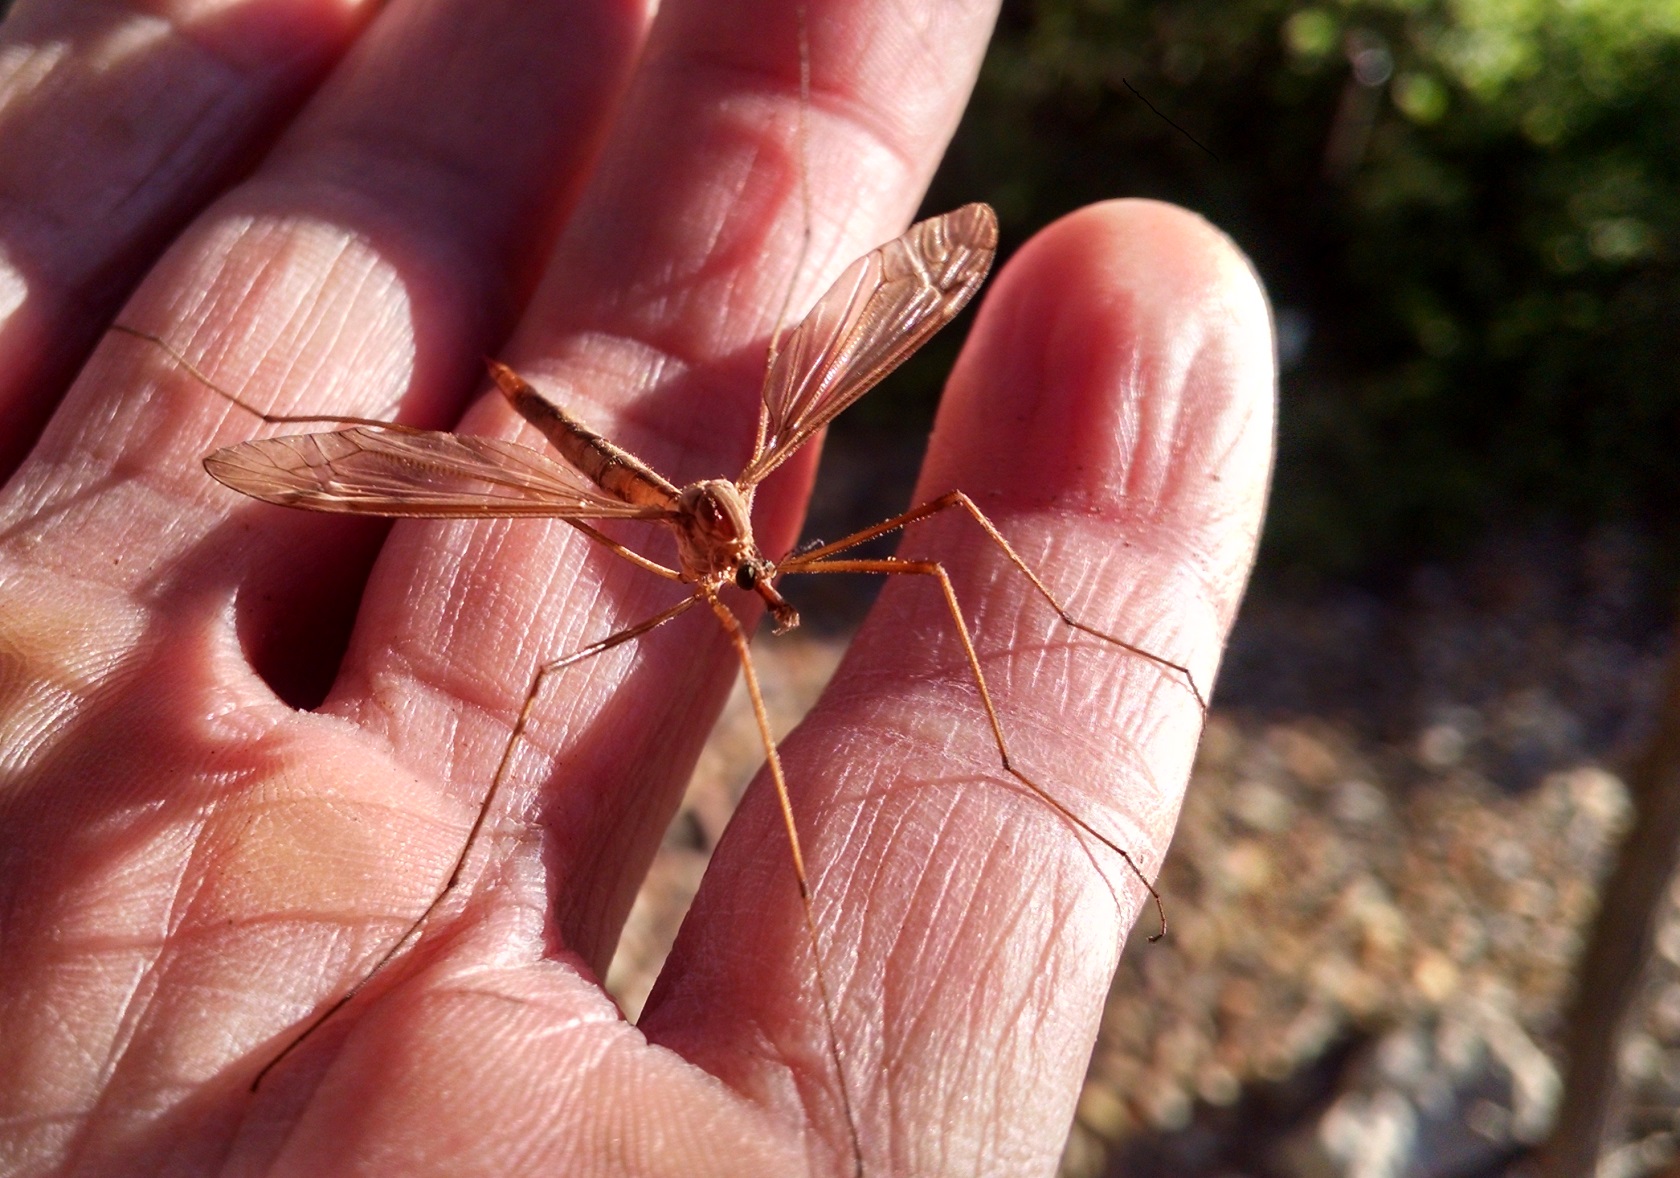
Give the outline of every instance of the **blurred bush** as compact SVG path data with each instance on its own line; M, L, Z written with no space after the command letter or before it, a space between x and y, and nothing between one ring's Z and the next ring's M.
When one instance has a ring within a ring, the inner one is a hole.
M1541 520L1642 519L1671 534L1680 495L1674 451L1680 394L1680 290L1674 255L1680 216L1680 1L1666 0L1346 0L1307 6L1271 0L1200 0L1146 4L1117 0L1040 0L1007 5L977 95L928 204L937 208L980 197L996 204L1010 243L1078 205L1117 195L1158 196L1199 210L1232 235L1257 263L1277 307L1284 368L1280 466L1264 561L1309 578L1379 573L1389 563L1443 554L1496 526ZM921 365L922 396L930 399L953 344Z

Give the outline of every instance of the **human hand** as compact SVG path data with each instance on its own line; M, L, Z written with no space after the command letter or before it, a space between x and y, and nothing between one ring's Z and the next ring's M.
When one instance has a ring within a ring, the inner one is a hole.
M463 886L416 944L251 1093L251 1079L424 911L460 849L537 663L669 605L674 591L556 522L380 523L284 511L238 498L202 473L203 454L264 429L134 338L108 336L72 388L61 384L162 241L180 234L126 302L120 321L170 339L218 382L281 413L346 413L512 437L512 416L477 376L490 350L676 482L738 470L749 448L765 348L800 241L797 44L792 5L665 3L645 53L640 5L408 1L248 0L177 21L43 0L4 25L15 85L0 94L1 244L17 296L0 327L0 431L18 453L50 412L52 422L0 501L0 1166L10 1173L826 1173L1049 1172L1059 1152L1116 957L1143 892L1121 863L1001 775L948 615L928 583L890 584L823 703L784 747L837 1017L827 1026L775 801L762 780L746 798L639 1027L625 1024L596 981L736 664L703 610L552 683ZM1269 462L1271 353L1263 296L1231 245L1189 215L1142 202L1076 213L1025 246L993 284L942 408L917 497L966 489L1082 618L1192 667L1206 688L1251 559ZM1070 635L971 523L941 518L913 530L906 551L947 562L1017 759L1065 802L1150 868L1164 854L1201 716L1182 685L1147 661ZM809 161L814 233L800 299L905 224L961 109L992 15L941 5L914 27L900 5L812 3ZM802 460L765 484L756 525L768 552L790 547L811 464ZM226 172L262 149L272 123L279 142L233 187Z

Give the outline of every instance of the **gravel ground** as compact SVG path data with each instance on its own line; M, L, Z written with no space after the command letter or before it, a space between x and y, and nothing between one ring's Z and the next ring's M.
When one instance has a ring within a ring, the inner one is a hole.
M1547 1129L1560 1084L1556 1058L1560 1011L1629 802L1616 770L1643 740L1667 648L1664 611L1653 606L1639 538L1610 531L1582 541L1542 535L1492 547L1457 566L1411 570L1387 596L1339 588L1294 600L1260 589L1238 626L1171 855L1160 879L1173 930L1159 945L1135 938L1125 954L1062 1167L1065 1178L1117 1175L1395 1178L1502 1174ZM739 690L706 753L630 923L608 983L634 1017L736 797L762 758ZM1660 925L1659 958L1620 1056L1628 1093L1617 1146L1600 1167L1601 1178L1680 1173L1680 885ZM814 699L840 657L844 635L793 636L757 644L771 709L784 732Z

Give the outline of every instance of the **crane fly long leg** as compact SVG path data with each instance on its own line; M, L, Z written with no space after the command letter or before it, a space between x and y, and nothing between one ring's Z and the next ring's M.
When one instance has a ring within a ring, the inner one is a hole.
M837 1079L841 1105L853 1153L854 1174L859 1178L863 1175L862 1152L850 1091L840 1053L833 994L828 980L807 870L786 781L744 628L731 610L713 595L706 593L706 599L733 646L742 669L745 684L775 790L795 872L806 930L813 957L814 972L825 1024L830 1059Z
M151 343L161 349L177 364L204 386L238 407L268 424L332 424L374 426L400 431L410 428L379 419L337 415L277 415L260 409L213 381L176 348L160 336L118 323L112 323L109 330Z
M396 423L375 419L336 415L277 415L264 412L211 380L176 348L159 336L118 323L112 324L110 330L154 344L200 383L241 409L269 424L330 424L370 426L399 433L422 433ZM621 544L581 519L570 518L566 521L597 543L636 566L668 580L681 580L681 573L646 557Z
M540 666L532 679L493 778L448 877L423 912L355 983L305 1026L282 1050L266 1063L255 1076L249 1088L255 1092L267 1076L302 1043L352 1001L372 979L403 950L455 889L506 777L517 746L526 729L544 680L550 675L577 664L649 632L683 614L702 599L696 592L661 612L577 650Z
M781 573L801 573L821 571L810 566L868 541L890 533L954 507L962 508L1000 549L1006 557L1030 582L1039 594L1066 624L1145 659L1181 677L1197 704L1205 722L1208 711L1206 699L1189 668L1085 623L1072 614L1032 570L993 523L963 491L951 491L905 512L843 538L790 556L777 567Z
M541 665L533 677L484 801L451 874L445 892L457 883L473 844L476 840L511 765L514 752L527 728L543 683L548 676L587 660L651 631L685 613L701 599L701 594L694 593L661 612L566 655Z
M682 580L682 573L650 559L615 541L598 529L579 519L567 519L566 522L598 544L631 563L665 579L676 581Z
M1004 771L1028 789L1032 794L1079 830L1083 831L1121 858L1147 891L1156 907L1160 928L1149 940L1158 941L1166 934L1167 922L1162 896L1130 853L1076 814L1041 785L1027 776L1013 763L998 713L982 670L972 638L947 572L940 562L885 557L876 559L841 559L802 564L796 571L802 573L870 573L927 576L937 578L946 605L960 639L968 666L979 693ZM853 537L835 543L849 546Z

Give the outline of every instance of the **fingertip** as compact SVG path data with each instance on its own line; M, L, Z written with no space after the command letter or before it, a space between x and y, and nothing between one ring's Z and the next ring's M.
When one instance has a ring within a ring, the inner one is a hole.
M1153 518L1181 527L1222 515L1233 497L1246 501L1256 525L1269 474L1275 362L1269 305L1255 270L1231 239L1196 214L1161 202L1131 199L1088 206L1050 225L1022 247L994 281L946 393L922 488L930 494L949 486L979 487L1021 509L1061 503L1130 519Z

